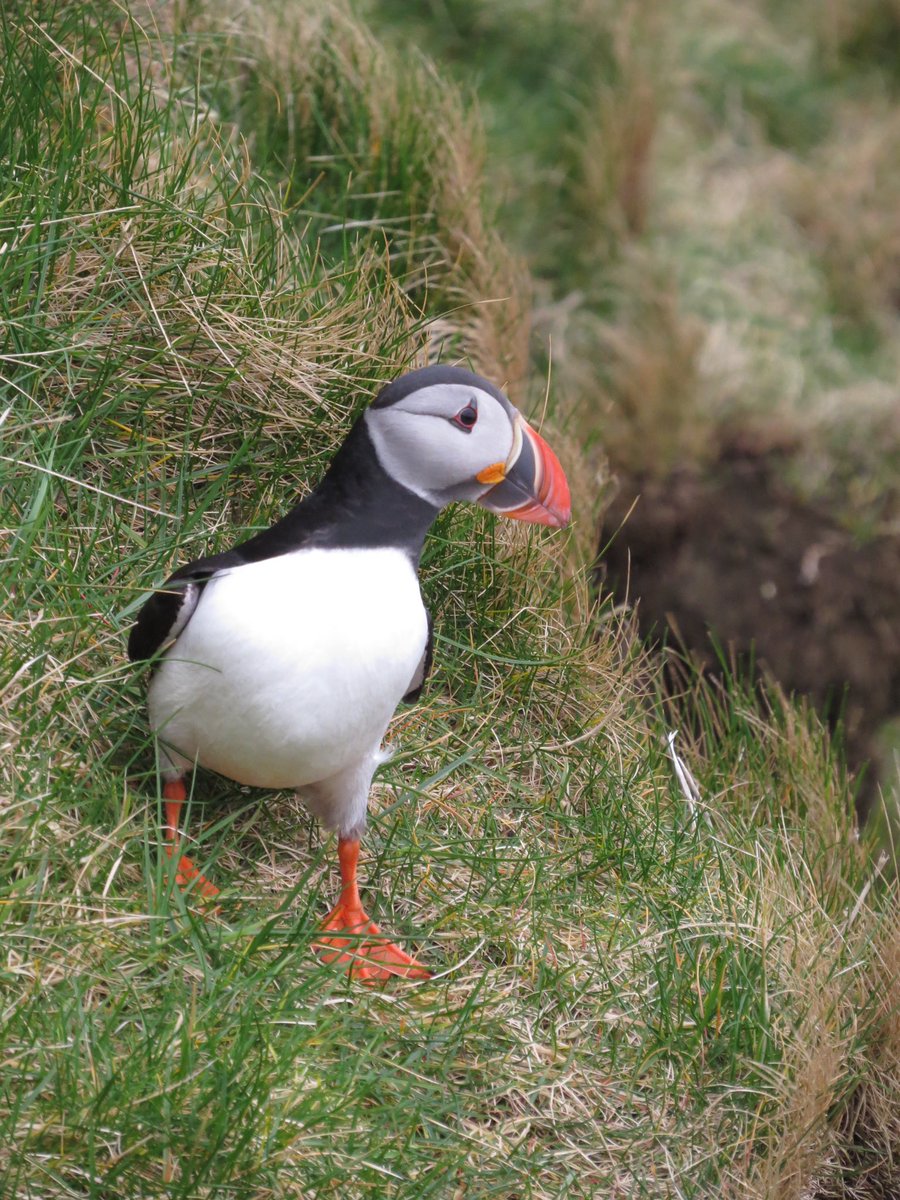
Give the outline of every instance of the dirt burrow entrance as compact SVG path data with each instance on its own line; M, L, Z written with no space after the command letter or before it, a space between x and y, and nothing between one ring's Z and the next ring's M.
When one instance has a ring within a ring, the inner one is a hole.
M900 536L882 536L861 545L825 512L803 503L784 484L784 464L779 454L732 444L705 474L678 471L663 481L620 476L618 494L605 515L601 537L600 576L618 600L636 606L640 631L646 638L665 634L705 669L715 671L720 663L716 643L743 667L753 662L757 671L772 675L786 691L807 694L832 726L841 716L850 767L873 764L861 792L861 811L873 794L879 766L876 734L900 713Z

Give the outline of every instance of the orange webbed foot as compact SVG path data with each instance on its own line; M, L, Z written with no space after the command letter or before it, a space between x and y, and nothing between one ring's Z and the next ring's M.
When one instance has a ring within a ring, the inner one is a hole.
M394 977L413 980L430 978L432 973L417 960L383 935L378 925L370 919L360 905L345 904L340 900L322 925L322 932L333 936L319 936L315 944L324 962L345 966L350 977L368 985L384 982Z
M180 843L178 827L181 808L186 798L186 790L183 779L167 780L163 789L165 817L166 854L170 859L179 856L176 866L175 882L181 888L190 888L204 900L209 901L219 894L219 889L208 880L198 869L189 857L179 855ZM213 908L212 913L219 912L218 908Z
M330 936L320 936L315 944L325 962L345 966L350 977L368 985L384 982L395 977L413 980L431 978L430 971L382 934L377 924L368 917L360 902L356 874L359 851L359 839L341 837L337 845L343 886L340 898L323 924L322 933Z
M181 889L189 889L206 901L210 900L219 895L220 890L202 874L189 857L181 855L176 864L175 882ZM169 844L166 848L166 853L170 858L174 858L178 850Z

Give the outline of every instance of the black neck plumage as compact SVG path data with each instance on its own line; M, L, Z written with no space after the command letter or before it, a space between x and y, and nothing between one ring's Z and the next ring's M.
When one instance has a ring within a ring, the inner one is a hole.
M338 451L325 475L314 491L274 525L236 548L243 561L254 561L290 552L300 548L397 548L408 554L417 566L426 534L438 513L438 508L398 483L380 464L364 419L360 417Z

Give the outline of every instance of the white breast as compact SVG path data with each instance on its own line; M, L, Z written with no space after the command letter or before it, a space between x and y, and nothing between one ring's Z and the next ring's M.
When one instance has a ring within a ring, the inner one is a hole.
M196 611L160 665L149 693L150 718L166 756L177 769L198 763L245 784L274 788L299 787L329 778L376 749L397 704L406 690L423 655L427 637L427 621L414 569L404 553L389 549L302 550L222 572L206 585Z

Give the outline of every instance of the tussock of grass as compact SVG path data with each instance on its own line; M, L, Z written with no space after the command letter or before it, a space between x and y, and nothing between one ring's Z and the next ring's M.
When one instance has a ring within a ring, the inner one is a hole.
M897 215L900 192L900 125L892 105L866 104L842 113L839 126L809 163L798 164L787 189L795 218L809 238L822 262L835 312L854 322L886 324L888 335L894 332L900 275L900 220Z
M787 15L793 29L801 30L808 36L812 36L817 55L824 66L837 73L855 68L877 67L895 75L898 66L894 52L900 40L900 12L894 0L829 0L825 3L817 3L813 0L805 0Z
M372 389L439 341L524 391L521 272L480 205L478 151L459 100L424 62L411 70L339 5L223 10L198 4L158 29L169 10L58 3L35 20L27 5L3 10L0 183L3 423L0 432L4 602L0 684L2 744L0 1191L9 1196L431 1196L764 1195L840 1177L831 1118L855 1083L871 1032L894 1037L879 966L892 952L862 857L847 838L847 790L813 721L786 708L764 717L751 700L698 699L702 728L684 750L700 783L705 818L695 823L672 774L661 721L646 702L648 667L637 661L614 613L594 607L569 545L468 510L444 514L426 548L423 583L439 629L437 673L423 704L400 714L391 735L399 752L378 778L364 876L373 910L402 940L418 944L439 973L430 985L374 993L349 984L314 958L309 947L333 893L332 848L292 796L250 794L212 777L197 778L187 822L195 856L223 887L222 913L207 920L167 880L159 850L159 807L140 676L123 662L123 635L145 589L178 562L268 521L313 480ZM893 1086L887 1057L866 1118L883 1161L890 1126L876 1100Z
M681 311L677 288L661 278L647 257L634 252L625 256L622 271L629 299L617 319L586 322L585 337L595 344L594 361L598 362L608 400L606 435L616 448L616 467L637 473L664 477L688 458L703 459L710 436L709 407L703 403L713 383L707 378L703 359L706 337L702 323Z
M580 229L585 235L588 262L614 261L622 244L646 231L652 192L651 180L655 139L666 98L663 91L665 76L665 38L662 17L649 6L622 5L606 16L599 5L583 5L580 21L597 36L598 29L609 30L611 68L601 73L580 117L577 133L572 137L574 158L577 164L575 196ZM591 245L591 237L600 239Z

